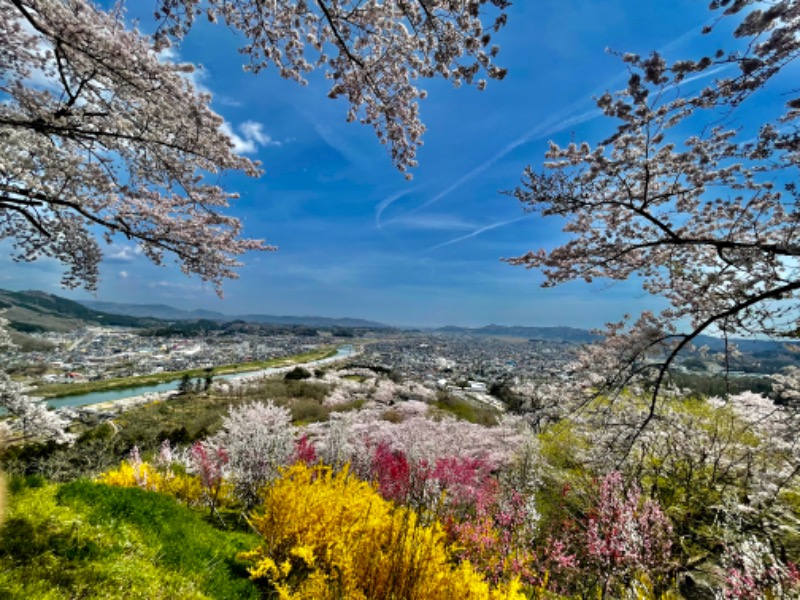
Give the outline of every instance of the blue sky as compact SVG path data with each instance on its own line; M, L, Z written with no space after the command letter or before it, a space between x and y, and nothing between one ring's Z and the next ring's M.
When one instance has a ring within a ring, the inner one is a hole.
M444 80L425 83L429 96L420 106L427 129L412 182L396 171L370 128L345 122L346 105L326 98L327 82L315 75L305 88L284 80L269 69L256 76L243 72L234 37L221 26L204 25L191 33L179 50L180 59L204 65L197 81L213 94L213 105L238 137L247 156L262 161L266 173L258 181L230 175L221 182L243 196L229 211L244 220L246 234L279 246L279 252L247 255L238 280L227 283L222 301L210 287L183 275L171 262L164 269L150 265L133 247L122 244L107 248L98 294L60 289L61 266L46 260L31 264L2 263L0 288L41 289L69 297L143 303L165 303L184 308L206 308L223 312L362 317L396 325L429 326L452 324L475 326L487 324L594 327L656 305L633 281L614 285L577 283L542 290L541 275L499 261L539 247L551 247L564 239L559 222L525 215L516 201L500 193L515 187L526 165L541 166L548 139L599 141L613 124L594 112L591 96L625 86L623 63L604 49L644 54L659 48L674 58L695 56L701 26L711 18L705 0L517 0L509 11L509 25L495 37L502 49L497 62L510 70L507 78L482 92L466 87L455 90ZM140 17L142 30L147 30L149 5L138 15L132 2L130 17Z

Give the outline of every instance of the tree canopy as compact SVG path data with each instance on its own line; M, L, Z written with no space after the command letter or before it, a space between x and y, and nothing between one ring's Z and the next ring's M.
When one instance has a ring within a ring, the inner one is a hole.
M236 172L258 177L261 165L235 154L220 117L210 107L211 98L197 90L188 76L195 67L171 62L167 50L187 35L201 12L211 21L221 20L240 34L247 69L257 72L273 64L281 76L302 82L304 74L320 68L331 81L330 97L344 96L349 103L347 118L372 125L381 141L389 146L393 162L402 172L413 166L423 131L416 102L426 94L417 87L417 79L440 77L483 88L486 77L501 79L506 72L492 63L499 49L491 42L491 33L504 25L506 0L364 2L216 0L201 5L197 0L161 0L157 5L158 28L149 36L127 26L122 3L109 13L86 0L1 0L0 5L0 93L4 100L0 105L0 237L14 240L16 260L30 261L48 255L67 266L62 284L96 289L102 253L96 237L120 234L137 242L143 254L159 265L167 254L176 256L182 270L214 285L219 294L224 280L235 276L236 257L253 250L272 250L263 240L242 238L242 223L223 212L237 194L218 185L222 174ZM484 5L495 7L496 18L486 26Z
M570 239L560 247L536 250L508 260L511 264L544 270L546 287L577 279L639 280L646 292L664 298L669 306L660 312L646 312L633 321L608 324L605 343L587 352L578 370L590 375L591 387L620 389L638 378L654 384L654 401L677 355L703 332L781 336L792 335L797 329L797 301L800 282L798 229L800 209L796 180L800 143L797 127L800 105L796 88L773 80L796 59L800 50L800 1L758 2L743 0L711 2L720 18L703 32L713 36L720 19L739 18L735 42L723 40L732 50L719 49L712 55L669 63L656 51L646 58L631 54L621 56L631 72L626 89L597 98L598 109L617 122L616 132L596 145L572 143L564 148L552 142L543 171L528 167L515 194L526 210L564 218ZM754 131L746 130L737 118L753 98L788 93L784 111L777 114L764 113L764 121ZM698 81L714 76L718 71L734 73L699 86Z

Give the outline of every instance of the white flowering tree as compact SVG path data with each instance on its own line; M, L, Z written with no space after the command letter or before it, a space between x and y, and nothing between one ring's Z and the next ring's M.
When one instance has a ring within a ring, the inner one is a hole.
M49 410L43 400L30 397L26 394L23 386L10 378L6 372L0 369L0 406L12 420L12 428L6 428L5 435L21 435L25 437L32 435L39 437L52 438L60 442L69 442L72 436L64 432L69 421ZM6 329L8 321L0 316L0 354L13 346L11 338Z
M230 408L228 414L223 420L221 430L208 440L210 445L224 450L228 458L227 468L234 486L235 493L248 510L257 504L259 489L279 476L279 469L290 464L295 452L296 429L292 425L289 408L276 406L271 400L264 403L257 402Z
M797 124L800 108L796 86L777 77L800 53L800 1L719 0L711 4L729 20L739 18L732 51L720 50L710 56L668 64L660 54L623 56L631 74L626 90L605 94L596 101L601 112L618 123L615 133L595 147L585 143L561 147L552 142L543 172L528 168L515 194L528 211L565 218L569 241L559 247L528 252L508 262L544 271L547 287L573 280L640 280L646 292L666 299L668 308L608 326L605 344L587 351L575 372L590 374L589 388L621 389L639 377L653 386L650 419L669 370L679 353L702 333L784 335L797 331L797 300L800 283L798 226L800 219L796 178L800 145ZM749 104L783 98L784 111L760 110L763 120L753 128L736 120ZM718 72L731 74L702 85Z

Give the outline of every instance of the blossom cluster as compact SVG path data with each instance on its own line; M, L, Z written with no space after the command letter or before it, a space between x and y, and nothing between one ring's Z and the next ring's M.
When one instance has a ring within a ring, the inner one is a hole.
M0 426L0 442L5 438L19 437L26 438L42 438L53 439L60 443L70 443L74 437L66 431L70 421L63 415L55 411L49 410L43 400L29 396L24 386L13 380L0 366L0 407L15 419L9 421L4 421ZM13 346L12 338L6 329L8 325L8 320L0 316L0 353Z
M309 467L300 463L285 471L280 479L266 489L262 504L251 520L264 539L263 545L241 556L252 562L252 577L265 579L285 598L327 598L331 597L464 599L495 598L522 598L516 582L492 587L466 562L452 563L452 553L447 544L444 531L437 522L424 526L413 510L397 507L381 497L373 486L355 477L345 468L337 472L329 467Z

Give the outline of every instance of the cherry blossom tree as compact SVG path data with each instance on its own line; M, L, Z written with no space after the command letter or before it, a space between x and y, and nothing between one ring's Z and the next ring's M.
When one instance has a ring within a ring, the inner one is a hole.
M160 36L179 39L191 29L196 17L204 14L212 22L221 19L231 28L244 34L243 52L249 59L248 69L256 73L273 64L283 77L304 83L304 75L315 69L324 69L327 78L332 80L329 97L345 97L350 105L346 119L372 125L381 142L389 145L393 162L402 172L416 164L416 153L424 128L419 117L417 99L426 97L416 80L439 77L451 80L455 86L474 83L480 90L486 86L486 78L503 79L507 71L493 64L500 47L492 43L492 35L507 22L506 8L512 3L506 0L271 0L267 2L252 0L159 0L156 16L162 20ZM485 24L487 7L492 7L496 14L490 25Z
M547 287L578 279L615 281L637 278L648 293L667 299L666 309L608 325L604 345L586 350L575 371L588 375L587 390L621 389L640 378L652 385L650 420L654 416L657 399L676 356L704 332L724 334L793 335L797 329L797 300L800 284L798 229L800 214L795 178L800 148L797 124L800 108L796 87L777 77L800 53L800 1L714 0L711 8L721 12L720 19L739 19L731 51L719 50L711 56L669 63L656 52L645 58L629 54L622 57L631 72L626 90L597 98L598 109L617 122L616 132L597 145L572 143L565 147L551 143L543 172L528 168L515 195L528 211L565 218L569 241L557 248L536 250L508 260L511 264L543 270ZM760 111L764 118L754 129L737 120L748 104L780 95L789 92L783 112ZM733 74L703 86L699 82L718 72ZM714 35L716 24L704 32Z
M241 222L221 212L236 195L209 182L209 176L238 171L257 177L260 165L235 154L220 117L209 108L210 96L198 93L187 76L194 67L165 61L163 52L189 32L201 10L212 22L221 19L240 34L250 70L257 72L273 63L282 76L302 82L304 74L321 68L332 81L330 97L345 96L350 104L348 118L372 125L401 171L413 166L424 128L419 118L417 100L425 95L415 81L435 77L485 87L484 76L501 79L506 72L492 63L498 51L490 35L505 23L506 0L335 2L228 0L161 0L156 7L161 26L152 37L126 28L121 7L110 13L85 0L1 0L0 5L0 92L5 100L0 105L0 238L13 238L17 261L52 256L69 267L62 283L95 289L101 252L94 234L100 231L107 239L116 232L136 241L147 257L160 265L165 254L175 255L183 270L213 284L219 292L222 280L235 276L236 257L250 250L273 249L262 241L241 238ZM483 5L493 5L498 15L489 27L484 26Z
M260 241L241 238L241 222L220 212L236 195L208 182L205 176L238 170L255 177L259 172L256 164L233 153L230 141L220 127L224 121L209 108L210 96L199 94L186 76L194 68L162 60L158 53L168 47L168 39L158 42L125 27L120 12L110 14L85 1L3 0L0 4L0 92L5 99L0 105L0 237L14 240L14 259L28 262L48 255L68 267L62 281L65 286L96 289L101 252L95 235L99 233L109 241L115 232L137 242L144 255L160 265L165 253L175 256L185 274L195 274L220 290L221 281L234 275L235 257L249 250L269 249Z
M48 409L45 403L41 399L29 397L23 385L11 379L7 373L0 368L0 405L13 420L12 427L6 434L13 436L20 435L24 437L32 436L52 438L61 443L71 442L72 436L64 431L69 423L68 419ZM0 353L7 350L14 345L6 328L8 321L0 316Z
M413 166L423 130L416 101L426 95L416 81L436 77L484 88L486 78L502 79L506 73L493 62L499 50L490 37L505 24L507 0L345 0L269 0L159 0L156 5L157 30L151 36L126 26L122 1L108 12L88 0L0 0L0 240L11 239L16 262L50 257L64 264L63 286L97 289L102 252L98 237L109 243L118 234L134 242L145 256L158 265L173 256L183 272L210 283L220 295L224 280L236 277L237 258L250 251L274 250L262 240L244 238L241 221L223 212L238 195L218 185L223 176L234 172L258 177L261 165L236 154L223 119L210 108L211 96L198 92L191 80L192 65L170 62L170 47L189 33L198 15L223 22L239 33L248 69L257 72L273 64L281 76L303 83L305 74L320 68L333 83L328 95L349 101L348 120L372 125L382 143L388 144L393 162L403 172ZM24 398L12 381L0 374L3 398Z

